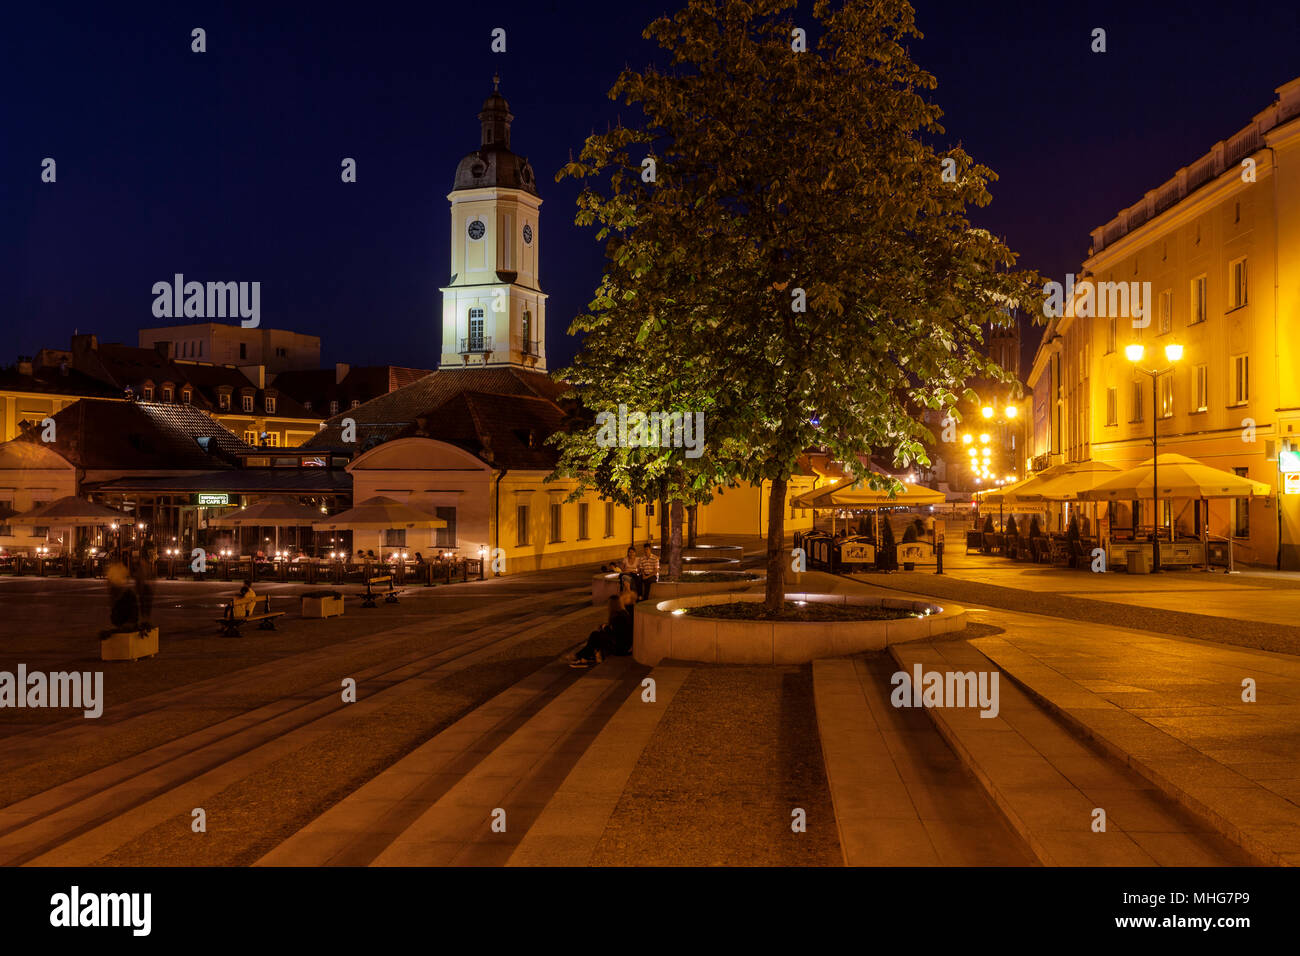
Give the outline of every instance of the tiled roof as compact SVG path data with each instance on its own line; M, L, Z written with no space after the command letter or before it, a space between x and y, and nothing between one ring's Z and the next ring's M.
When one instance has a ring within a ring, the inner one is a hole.
M304 404L310 401L312 410L318 414L327 414L330 401L336 401L340 410L347 411L354 400L362 403L404 387L430 374L429 370L414 369L394 366L352 367L340 382L335 371L330 369L288 370L277 375L273 383L274 387Z
M181 492L207 491L240 494L273 493L302 494L351 494L352 476L341 469L311 468L250 468L183 476L163 477L122 478L83 486L86 490L101 492Z
M81 469L114 469L135 470L168 469L183 470L231 467L239 455L252 455L257 453L202 410L182 404L108 401L83 398L54 415L56 440L48 445ZM30 440L40 440L37 432L25 436Z
M421 417L427 417L458 396L468 392L495 397L492 405L503 413L503 427L512 428L513 406L519 405L519 428L537 427L541 420L528 402L519 403L508 400L513 396L521 399L540 400L555 410L546 417L553 418L556 428L563 415L557 400L569 388L544 374L511 366L437 370L407 386L340 413L326 423L326 427L306 443L306 447L356 452L401 435ZM344 445L341 439L341 424L344 417L356 421L356 445ZM478 441L484 435L494 435L496 426L484 423L463 440ZM462 427L459 423L442 426L451 430L447 434L461 434ZM447 410L448 415L469 413L469 407ZM487 399L477 402L477 408L486 409Z
M0 369L0 389L46 394L69 395L84 397L109 398L121 398L121 391L70 367L60 368L35 368L32 375L21 374L16 368Z

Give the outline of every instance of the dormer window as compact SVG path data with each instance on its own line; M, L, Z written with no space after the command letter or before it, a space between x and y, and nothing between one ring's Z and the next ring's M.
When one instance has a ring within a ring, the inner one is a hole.
M218 395L218 406L220 411L229 411L231 407L231 396L228 392L223 392Z
M187 405L192 403L193 394L191 389L187 387L182 390L181 394L182 402Z
M254 410L254 396L251 394L246 394L242 396L242 410L246 413L252 413Z
M173 387L169 385L165 385L162 389L162 401L170 403L174 400L174 391Z
M350 408L354 409L359 406L360 402L358 399L353 399L351 403Z
M141 393L144 401L153 401L154 395L154 389L151 384L147 384L142 387Z
M265 410L266 414L274 414L276 410L276 398L271 396L265 396Z
M333 416L337 414L339 410L339 404L337 400L332 400L329 404L330 415Z

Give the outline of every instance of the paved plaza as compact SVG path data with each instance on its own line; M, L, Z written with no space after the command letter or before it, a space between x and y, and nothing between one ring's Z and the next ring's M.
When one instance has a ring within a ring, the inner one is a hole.
M653 669L619 657L582 672L563 660L605 616L590 600L591 567L580 567L407 591L400 602L321 621L300 618L295 585L266 585L274 605L288 612L277 629L221 639L214 620L233 587L215 582L160 582L155 614L163 636L159 657L130 663L99 663L96 633L105 610L100 581L0 578L2 669L103 671L105 704L98 720L49 709L0 709L0 863L11 865L1066 865L1239 865L1300 863L1300 630L1287 623L1300 583L1290 575L1173 573L1143 578L1017 565L993 557L953 555L945 572L804 576L802 586L925 596L967 607L969 627L951 638L894 645L885 651L781 667L747 667L666 661ZM976 709L891 707L892 677L914 668L999 673L999 713L987 720ZM356 681L356 702L344 701L345 680Z

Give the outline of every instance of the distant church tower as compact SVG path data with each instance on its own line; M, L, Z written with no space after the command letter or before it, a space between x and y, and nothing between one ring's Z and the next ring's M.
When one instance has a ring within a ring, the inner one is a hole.
M494 89L480 111L481 146L458 163L453 189L447 197L451 204L451 280L441 291L443 298L443 342L440 368L511 365L545 371L545 294L541 293L538 276L539 210L541 203L530 163L510 150L510 126L513 118L506 100L498 91L499 77L493 77Z

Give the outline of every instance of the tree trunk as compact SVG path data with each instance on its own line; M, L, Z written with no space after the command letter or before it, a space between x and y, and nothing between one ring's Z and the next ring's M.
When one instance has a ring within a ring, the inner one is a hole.
M767 573L765 597L765 608L769 614L777 614L783 608L783 593L785 562L785 553L783 548L784 530L784 508L787 479L783 477L772 481L769 502L767 541Z
M669 549L669 576L672 581L680 579L682 567L683 514L684 510L683 503L679 500L672 500L671 505Z
M658 503L659 511L660 537L659 551L660 555L661 561L668 555L669 547L669 516L667 503L662 494Z
M694 548L696 544L696 529L698 506L692 505L687 508L687 548Z

